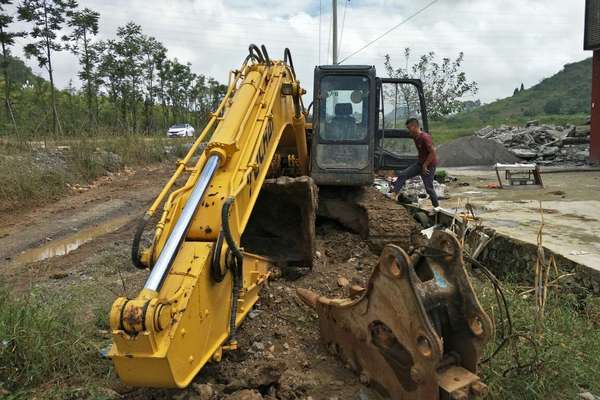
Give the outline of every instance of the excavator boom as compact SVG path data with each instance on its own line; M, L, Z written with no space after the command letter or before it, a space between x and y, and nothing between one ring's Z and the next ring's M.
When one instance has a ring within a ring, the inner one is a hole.
M131 385L161 387L185 387L208 360L220 358L223 350L237 347L233 337L236 328L257 300L259 287L267 278L272 260L241 249L240 242L268 173L279 167L272 162L283 159L301 175L307 175L308 155L305 131L305 122L300 97L303 92L289 62L269 60L266 51L251 45L250 54L240 69L233 72L226 96L184 161L146 216L147 221L164 197L163 214L157 226L152 246L142 252L137 264L152 267L142 292L134 299L118 298L112 306L110 318L113 340L110 356L121 379ZM186 170L191 173L185 185L165 196L180 174ZM194 166L188 166L193 154L209 133L213 134ZM305 178L306 196L314 200L310 179ZM291 58L286 50L286 61Z

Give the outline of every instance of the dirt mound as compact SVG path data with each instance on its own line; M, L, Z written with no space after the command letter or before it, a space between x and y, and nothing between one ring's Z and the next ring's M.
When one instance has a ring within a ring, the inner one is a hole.
M466 136L445 144L438 146L437 151L441 167L484 166L493 165L496 163L514 163L519 162L519 159L509 151L501 144L493 140L481 138L476 136Z

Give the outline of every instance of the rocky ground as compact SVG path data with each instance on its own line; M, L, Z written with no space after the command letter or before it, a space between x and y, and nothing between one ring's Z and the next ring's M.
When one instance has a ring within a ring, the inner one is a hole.
M500 143L516 156L521 159L535 162L540 165L573 165L578 166L587 164L589 159L590 125L576 126L571 125L565 126L543 124L541 125L536 121L531 121L525 127L507 126L502 126L498 128L486 127L478 131L476 135L484 139L491 139Z

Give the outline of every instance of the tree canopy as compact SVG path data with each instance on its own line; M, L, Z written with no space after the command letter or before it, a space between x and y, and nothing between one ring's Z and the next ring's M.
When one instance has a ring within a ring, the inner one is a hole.
M435 52L430 52L419 57L417 61L411 65L411 50L407 47L404 52L405 67L395 67L392 62L392 58L389 54L385 56L385 70L390 78L417 78L423 82L425 98L429 115L434 120L463 110L464 106L463 98L468 95L475 95L478 91L478 83L468 80L466 74L462 69L462 64L464 60L464 55L461 51L456 59L443 58L439 62Z

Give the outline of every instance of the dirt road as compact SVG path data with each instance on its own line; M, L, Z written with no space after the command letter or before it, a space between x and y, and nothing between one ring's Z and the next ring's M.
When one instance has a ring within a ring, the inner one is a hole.
M353 283L364 284L377 260L367 241L329 221L321 221L317 227L317 252L313 272L294 281L279 277L273 278L263 292L259 303L239 331L240 350L225 354L223 362L207 366L196 379L196 384L186 390L155 390L124 387L112 373L109 361L98 359L110 376L98 380L114 398L141 399L198 398L198 392L210 390L219 398L237 398L248 389L267 398L292 399L323 399L378 398L360 380L320 344L316 315L295 296L295 287L304 287L335 297L345 296L344 289L337 283L341 276ZM17 291L43 289L57 296L67 297L80 304L86 322L97 331L98 347L105 347L111 342L106 320L112 300L119 295L135 296L142 285L148 273L131 267L129 254L135 219L142 214L168 177L173 166L159 165L108 177L53 204L23 212L17 211L0 216L3 222L0 232L0 279Z

